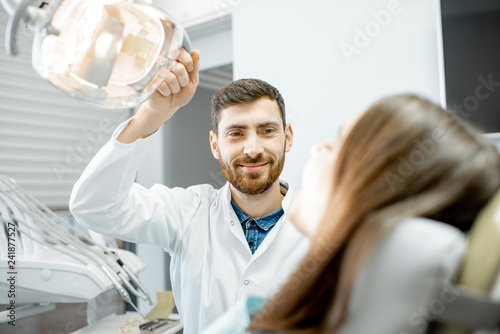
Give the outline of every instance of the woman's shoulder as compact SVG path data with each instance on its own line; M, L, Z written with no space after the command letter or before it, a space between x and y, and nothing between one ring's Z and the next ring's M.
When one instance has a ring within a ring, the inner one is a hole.
M455 239L465 239L465 235L457 228L448 224L426 218L418 217L412 217L405 219L398 224L394 230L395 233L399 233L412 234L416 237L423 237L430 242L434 242Z
M379 244L379 251L395 253L399 256L408 256L413 259L422 258L429 264L439 260L439 255L453 254L460 255L465 251L467 240L466 235L458 229L450 225L440 222L424 218L417 217L404 219L392 229Z
M377 274L386 279L393 277L407 282L436 275L437 272L446 277L452 277L456 273L464 255L467 245L467 239L464 233L450 225L424 218L408 218L395 225L380 241L367 260L366 269L373 274Z
M440 293L455 276L461 264L467 244L466 237L461 231L449 225L423 218L410 218L400 222L389 231L370 254L360 271L350 298L348 316L339 333L344 334L367 332L366 324L370 324L371 333L394 333L404 331L408 333L419 333L425 331L426 321L418 311L424 309L430 309L432 302L439 298Z

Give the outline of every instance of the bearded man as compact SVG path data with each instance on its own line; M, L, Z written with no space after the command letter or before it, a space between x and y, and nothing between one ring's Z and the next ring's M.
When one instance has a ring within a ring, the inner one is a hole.
M290 124L286 123L284 102L278 90L264 81L253 79L238 80L228 84L215 94L212 100L212 113L213 129L210 133L211 150L228 182L219 190L207 184L183 188L169 188L158 184L147 190L134 182L136 173L141 164L154 133L182 107L190 101L198 84L199 53L195 50L191 55L183 49L163 84L141 107L133 118L119 126L111 139L93 159L74 187L70 201L70 210L80 223L97 232L133 242L161 245L172 257L170 271L175 301L184 324L184 334L199 333L232 306L247 296L271 297L294 270L307 251L309 242L286 217L287 210L293 200L293 193L285 182L280 182L279 177L283 168L286 153L292 148L293 134Z

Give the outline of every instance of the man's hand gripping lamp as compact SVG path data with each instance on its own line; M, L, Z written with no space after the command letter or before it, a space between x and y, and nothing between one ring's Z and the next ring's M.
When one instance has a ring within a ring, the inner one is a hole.
M49 82L72 96L97 106L107 108L131 108L148 98L165 79L182 46L190 52L190 41L185 31L165 12L142 0L46 0L46 5L40 8L40 1L30 0L0 0L1 4L10 16L6 32L6 51L10 56L18 53L16 41L19 24L24 24L35 32L33 45L32 60L34 69Z

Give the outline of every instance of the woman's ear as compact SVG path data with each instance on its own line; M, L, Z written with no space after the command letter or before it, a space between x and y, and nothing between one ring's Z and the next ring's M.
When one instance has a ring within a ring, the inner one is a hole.
M291 149L293 142L293 130L290 123L287 123L285 127L285 152L289 152Z
M219 160L219 154L217 140L217 136L213 130L212 131L211 129L209 138L211 151L215 159Z

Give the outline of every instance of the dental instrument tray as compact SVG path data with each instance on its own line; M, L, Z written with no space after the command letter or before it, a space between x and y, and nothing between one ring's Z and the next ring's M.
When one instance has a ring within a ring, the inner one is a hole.
M139 326L140 332L142 334L158 334L163 333L168 330L178 326L181 321L180 319L158 318L151 321L144 323Z

